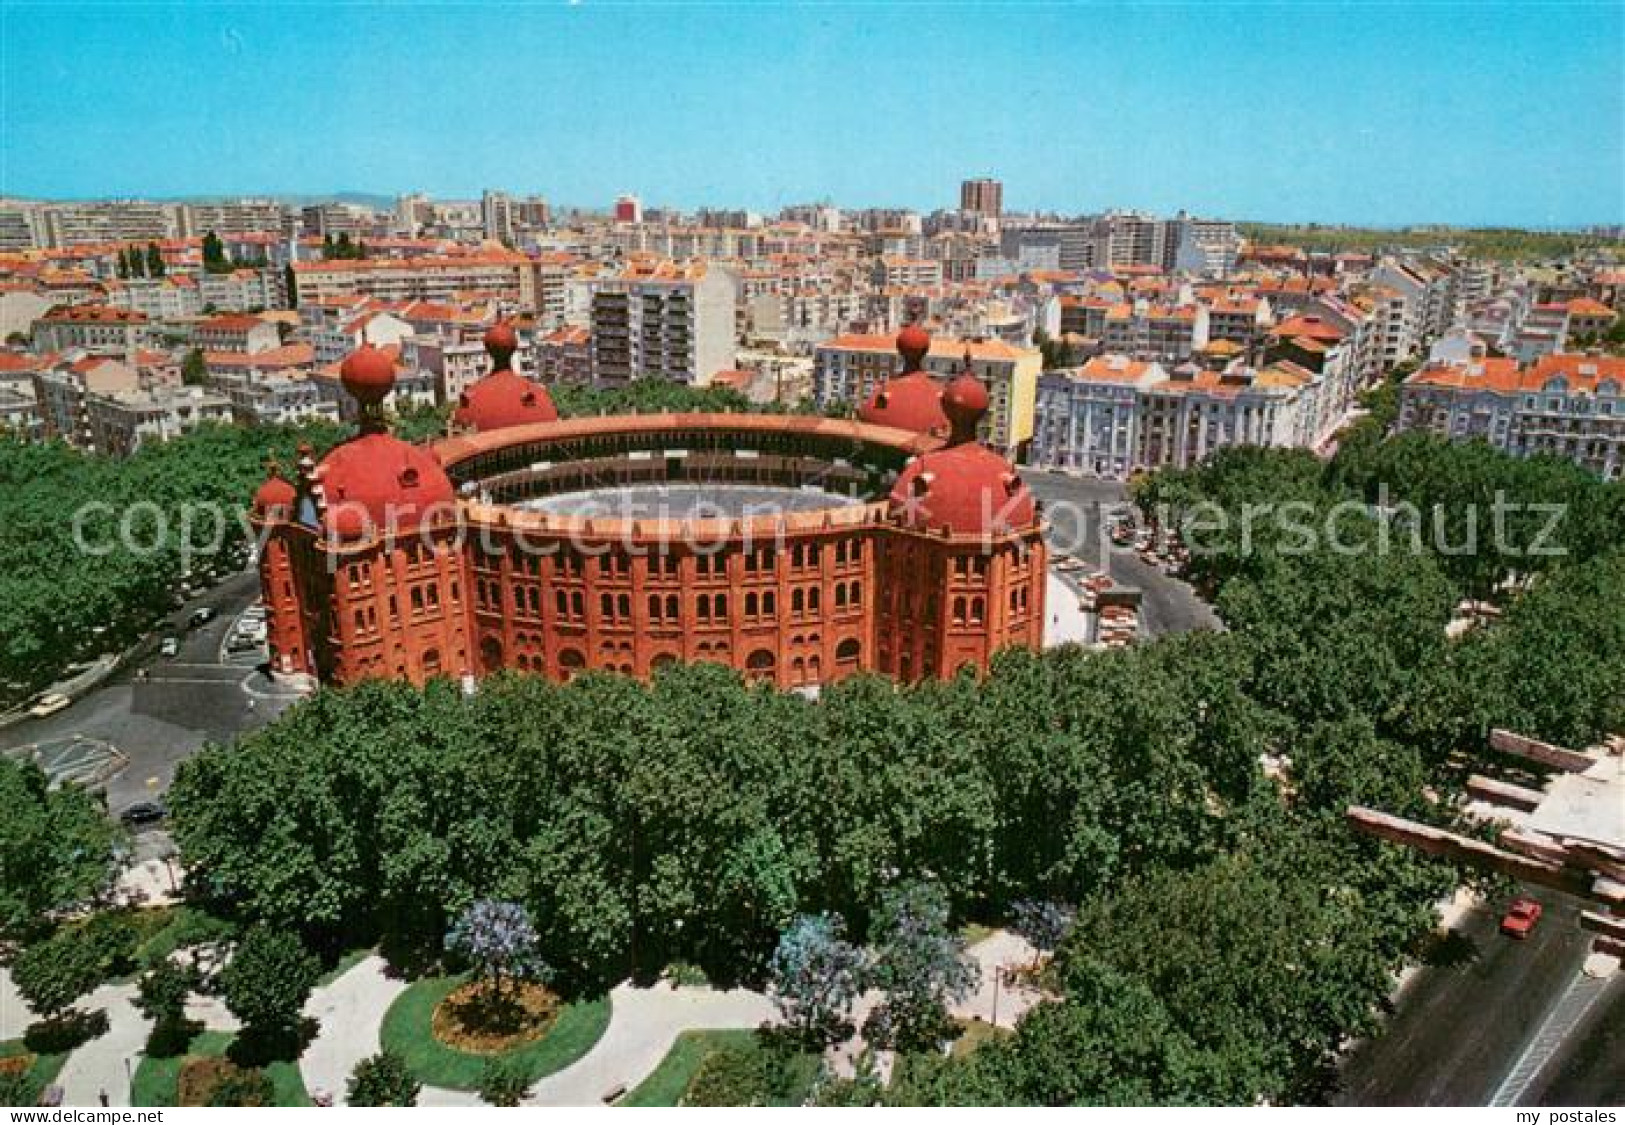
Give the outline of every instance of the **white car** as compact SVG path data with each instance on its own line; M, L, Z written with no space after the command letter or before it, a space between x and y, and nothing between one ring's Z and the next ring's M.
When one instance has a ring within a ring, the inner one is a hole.
M167 637L163 639L160 648L160 655L167 658L172 658L178 655L179 647L179 642L177 638L173 637Z
M70 698L60 693L49 693L44 695L30 708L29 713L32 717L41 718L54 714L68 707L72 702Z

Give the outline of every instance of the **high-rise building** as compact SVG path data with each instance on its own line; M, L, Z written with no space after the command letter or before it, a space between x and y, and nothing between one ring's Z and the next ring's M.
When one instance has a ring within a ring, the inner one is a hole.
M643 208L641 200L636 195L622 195L617 198L614 207L614 220L618 223L637 224L643 222Z
M988 177L963 181L960 190L960 206L961 210L987 217L998 217L1002 212L1002 182Z
M686 265L664 261L632 266L617 276L594 281L591 311L592 343L592 379L597 386L620 386L639 378L655 378L705 386L717 372L734 367L737 293L734 280L726 271L700 263Z
M511 196L504 192L487 190L482 193L481 204L481 217L483 233L486 239L511 244L514 238L514 205Z

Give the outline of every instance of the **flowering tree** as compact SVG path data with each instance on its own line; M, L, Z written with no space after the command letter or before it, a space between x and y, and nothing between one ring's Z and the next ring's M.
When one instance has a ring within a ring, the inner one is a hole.
M1076 917L1076 909L1068 905L1047 900L1022 899L1013 903L1011 928L1034 947L1040 957L1054 952L1070 929Z
M838 916L827 914L798 916L782 934L769 966L772 994L781 1016L810 1044L825 1045L844 1036L847 1014L862 988L864 958L861 950L844 939L844 923Z
M930 1050L946 1038L949 1033L948 1005L965 999L980 981L980 967L965 954L964 943L949 927L949 904L944 890L935 882L913 882L884 891L871 928L875 955L871 981L887 995L865 1023L864 1035L872 1044L907 1050Z
M518 903L486 899L475 901L462 915L445 938L446 948L469 959L480 979L499 993L512 982L520 980L546 981L552 972L537 954L538 936L526 909Z

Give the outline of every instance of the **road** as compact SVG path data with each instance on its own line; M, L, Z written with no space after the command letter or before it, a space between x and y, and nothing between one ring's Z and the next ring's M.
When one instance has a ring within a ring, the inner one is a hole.
M1524 1048L1577 977L1589 949L1589 936L1577 928L1578 901L1553 892L1524 890L1545 905L1545 914L1531 937L1521 942L1498 934L1500 901L1472 910L1453 929L1457 936L1433 965L1420 970L1405 986L1383 1034L1355 1046L1344 1063L1338 1104L1354 1106L1488 1106L1524 1054ZM1566 1097L1565 1090L1605 1090L1612 1080L1615 1101L1621 1100L1619 1056L1592 1059L1596 1043L1588 1021L1563 1036L1551 1066L1525 1091L1521 1104L1543 1104ZM1610 986L1612 1006L1597 1004L1590 1015L1613 1018L1616 1037L1621 1033L1619 990Z
M251 571L234 576L198 596L171 615L169 634L180 640L180 650L173 659L157 655L161 636L151 637L124 669L62 711L43 719L27 719L0 731L0 751L77 738L105 741L128 761L106 784L108 807L116 815L131 804L157 796L168 788L178 764L208 741L224 740L264 724L287 707L297 696L275 685L255 667L255 653L223 658L222 645L234 619L259 596L258 575ZM216 609L216 618L200 628L186 629L185 620L201 605Z
M1053 551L1075 554L1098 569L1105 569L1117 584L1141 590L1140 620L1145 634L1154 635L1222 627L1212 609L1198 598L1187 583L1167 575L1142 560L1134 551L1113 547L1105 533L1103 517L1116 510L1129 510L1125 487L1122 483L1023 469L1021 475L1044 506L1044 514L1050 525L1048 539ZM1110 560L1103 568L1101 558Z

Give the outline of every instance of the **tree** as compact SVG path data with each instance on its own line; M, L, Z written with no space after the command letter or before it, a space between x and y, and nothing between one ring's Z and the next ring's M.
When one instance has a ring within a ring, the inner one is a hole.
M220 974L220 985L229 1010L243 1022L246 1033L263 1042L283 1039L297 1031L302 1015L303 1006L322 971L319 959L306 949L294 932L263 926L249 928L230 961Z
M389 1049L357 1062L347 1087L346 1103L353 1107L411 1107L416 1105L421 1086L400 1055Z
M18 992L34 1011L46 1019L55 1019L61 1016L79 999L100 984L106 973L106 966L96 942L86 937L83 931L69 929L27 947L17 956L11 967L13 982Z
M235 267L224 251L222 242L212 229L205 234L202 243L202 255L205 271L211 273L228 273Z
M283 265L283 279L289 308L297 309L298 305L298 296L297 275L291 263Z
M530 979L546 981L551 971L538 955L538 936L525 908L519 903L481 899L465 910L446 937L446 948L467 957L486 986L500 993L515 981Z
M165 263L158 245L154 242L149 242L146 251L146 276L153 278L161 278L165 276Z
M964 942L949 928L949 904L940 886L933 882L914 881L884 891L871 930L874 950L871 984L885 992L885 998L866 1021L864 1035L873 1044L905 1050L930 1050L949 1036L948 1006L967 997L979 982L980 968L964 954Z
M116 864L115 845L120 835L96 800L87 792L71 784L52 791L45 773L35 764L0 756L0 807L6 810L0 821L0 933L17 933L44 920L46 914L96 897L110 884ZM8 610L0 607L0 635L8 624ZM4 601L6 586L0 579L0 604Z
M165 1057L180 1053L189 1038L186 1004L199 982L199 974L195 967L165 958L152 967L139 981L135 1006L154 1022L149 1035L147 1053L155 1057Z
M781 1016L809 1046L823 1046L845 1037L848 1013L862 989L864 962L862 951L844 939L844 923L837 915L799 915L782 935L769 965L770 988Z
M1031 945L1040 956L1052 953L1058 947L1075 920L1076 910L1071 906L1046 900L1019 899L1012 906L1011 928Z
M531 1080L523 1065L515 1058L498 1056L487 1059L482 1069L478 1090L480 1097L490 1105L501 1107L517 1107L529 1091Z
M203 385L209 383L209 373L207 363L201 349L193 348L186 355L183 361L181 371L183 384L188 386Z

